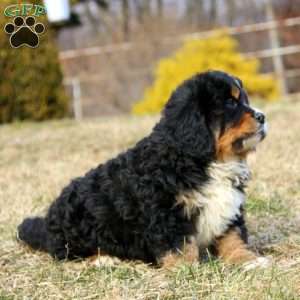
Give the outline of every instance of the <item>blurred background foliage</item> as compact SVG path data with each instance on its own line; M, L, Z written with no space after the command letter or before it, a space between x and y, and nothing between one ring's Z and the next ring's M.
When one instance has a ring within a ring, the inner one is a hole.
M24 47L15 49L11 47L8 41L10 37L2 30L0 30L0 123L9 122L19 120L34 120L39 121L54 118L61 118L68 115L69 109L68 98L62 85L63 77L58 58L58 50L54 42L53 34L49 28L45 17L40 17L38 20L45 24L46 30L40 39L40 43L38 47L34 49ZM16 1L8 0L2 0L0 4L0 10L2 13L7 5L16 4ZM5 24L14 20L12 18L0 17L0 28L4 28ZM31 3L37 4L42 1L31 1Z
M42 120L67 116L72 116L78 119L128 113L138 114L159 112L172 90L182 81L195 73L211 69L222 69L242 78L252 99L258 97L264 100L300 98L300 0L226 0L222 1L212 0L69 0L71 6L70 19L47 23L46 17L40 18L46 26L46 32L40 36L40 47L33 49L22 47L13 50L9 44L9 35L0 29L0 123L9 122L16 120ZM0 5L0 27L4 27L5 23L12 22L13 18L4 18L3 11L8 4L27 3L42 4L44 0L1 0ZM277 45L274 45L274 33L269 26L262 30L264 24L271 24L270 20L279 21L276 26ZM53 4L54 10L59 13L59 4L66 0L57 0L57 4ZM228 27L236 31L230 36L225 33ZM278 68L277 58L281 59L282 73ZM273 11L273 18L268 13L268 5ZM217 30L220 34L205 39ZM290 25L283 25L288 21Z
M141 100L132 107L135 114L156 113L160 112L174 89L183 81L197 73L211 69L220 69L239 77L250 95L270 100L275 99L279 96L278 85L273 76L259 74L260 63L257 59L244 57L238 50L238 44L236 40L225 33L221 32L209 38L202 40L187 40L181 48L180 48L172 55L159 61L155 71L154 82L152 86L146 89L144 96Z

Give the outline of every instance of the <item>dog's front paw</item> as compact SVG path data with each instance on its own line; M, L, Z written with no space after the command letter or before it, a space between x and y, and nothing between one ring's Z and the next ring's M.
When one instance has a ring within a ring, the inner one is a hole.
M256 259L249 261L243 264L243 269L246 271L252 270L258 268L267 268L271 266L272 262L272 261L271 257L257 257Z
M97 267L112 267L117 265L120 264L120 259L106 255L97 255L93 257L89 259L89 261L92 266Z

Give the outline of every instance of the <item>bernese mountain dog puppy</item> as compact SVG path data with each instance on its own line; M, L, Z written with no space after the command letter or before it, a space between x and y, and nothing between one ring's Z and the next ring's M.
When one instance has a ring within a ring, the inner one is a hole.
M33 248L48 252L57 260L89 257L97 254L124 259L137 260L160 265L171 266L181 261L193 262L198 261L202 249L208 249L228 263L240 263L254 260L258 257L247 246L247 231L244 220L245 188L250 175L246 160L247 154L255 149L258 143L263 140L266 134L266 125L264 113L250 107L246 92L243 88L241 80L221 71L210 71L193 76L182 84L173 92L164 109L160 120L155 126L149 136L145 137L132 148L90 171L85 175L72 181L51 205L46 216L25 219L18 229L18 237Z

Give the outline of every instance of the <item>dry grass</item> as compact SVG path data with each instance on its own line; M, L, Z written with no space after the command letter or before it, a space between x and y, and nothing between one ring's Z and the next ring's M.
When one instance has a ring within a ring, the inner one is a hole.
M284 299L288 300L300 299L300 240L299 236L300 220L300 130L299 126L300 104L277 104L266 108L270 123L270 134L255 156L251 157L250 162L253 169L253 180L249 188L248 219L250 227L252 247L266 255L272 255L274 263L269 269L245 272L237 267L228 267L217 261L204 262L192 267L183 265L172 271L161 271L142 264L123 263L116 267L94 268L85 261L62 263L55 262L48 255L31 251L17 243L15 239L15 229L25 216L43 213L49 204L72 177L82 174L90 168L132 145L141 137L148 133L156 118L110 118L77 123L70 121L52 122L41 124L17 124L0 127L0 299L180 299Z

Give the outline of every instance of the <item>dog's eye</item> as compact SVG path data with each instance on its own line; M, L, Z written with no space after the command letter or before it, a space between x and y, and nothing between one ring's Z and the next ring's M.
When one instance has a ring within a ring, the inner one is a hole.
M227 107L231 108L229 109L233 109L237 108L238 104L239 103L235 100L231 98L227 99L226 103Z

